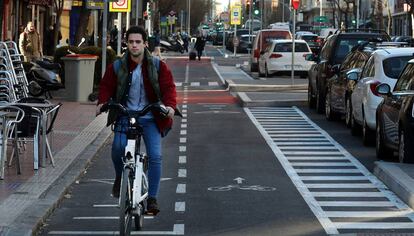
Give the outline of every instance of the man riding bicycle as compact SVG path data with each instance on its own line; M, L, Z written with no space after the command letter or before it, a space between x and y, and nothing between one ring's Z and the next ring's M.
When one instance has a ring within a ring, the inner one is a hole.
M96 114L99 115L102 105L111 99L124 105L130 110L138 111L143 109L146 105L156 102L160 100L166 107L168 114L166 118L161 115L154 112L139 118L138 121L143 128L143 136L146 149L149 158L148 175L149 186L147 204L147 213L156 215L159 211L157 200L161 175L162 162L161 153L161 137L164 137L171 128L176 108L176 90L172 73L166 64L152 57L146 47L147 41L147 36L146 31L141 27L135 26L128 29L126 33L127 45L127 52L119 59L107 67L105 74L100 83L97 110ZM116 174L112 190L112 197L119 198L120 185L123 167L122 157L127 143L126 130L128 123L127 117L119 116L116 110L109 110L107 126L115 122L114 132L114 138L112 146L112 159Z

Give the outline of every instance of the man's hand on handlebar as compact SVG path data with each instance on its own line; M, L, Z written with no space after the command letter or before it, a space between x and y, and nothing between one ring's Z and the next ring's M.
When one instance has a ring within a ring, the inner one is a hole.
M171 106L166 106L167 111L168 109L167 117L172 119L175 113L175 112L174 108L170 107Z
M101 113L101 109L103 105L104 104L98 104L96 108L96 116L100 115L102 112Z

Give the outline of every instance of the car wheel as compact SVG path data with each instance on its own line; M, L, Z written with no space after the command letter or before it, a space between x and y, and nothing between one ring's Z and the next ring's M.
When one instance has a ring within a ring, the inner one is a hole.
M337 115L333 110L332 112L331 105L331 101L330 90L329 88L326 94L325 103L325 116L328 121L332 121L336 120L337 116Z
M351 121L353 114L351 99L348 96L346 99L346 107L345 122L346 126L350 128L351 126Z
M265 64L265 76L266 78L270 77L269 70L268 72L267 64Z
M374 133L368 126L365 119L365 115L363 115L363 119L362 134L362 140L364 145L367 146L371 146L373 145L374 137Z
M325 103L321 95L321 92L319 88L316 94L316 109L319 114L322 114L324 112L325 104Z
M264 74L260 69L260 65L258 65L258 71L257 69L259 76L259 77L263 77L264 75Z
M313 93L311 85L311 83L309 80L308 89L308 104L309 108L315 108L316 102L314 97L313 99L312 93Z
M385 146L383 132L380 125L378 120L377 119L376 126L376 155L379 160L389 160L393 158L393 154L392 151Z
M350 127L351 131L351 135L353 136L357 136L361 134L361 127L356 121L352 112L350 119L351 119L350 123L351 121Z
M400 163L414 163L414 159L413 156L414 154L412 148L412 140L409 140L409 138L407 134L404 130L405 129L401 128L399 134L399 146L398 155Z
M258 65L252 63L250 69L251 72L256 72L260 69L258 69Z

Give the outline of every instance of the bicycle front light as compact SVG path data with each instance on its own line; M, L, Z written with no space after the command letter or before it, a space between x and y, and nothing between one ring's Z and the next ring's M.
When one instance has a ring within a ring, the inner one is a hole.
M131 119L130 117L130 122L133 126L136 122L136 119L133 117Z

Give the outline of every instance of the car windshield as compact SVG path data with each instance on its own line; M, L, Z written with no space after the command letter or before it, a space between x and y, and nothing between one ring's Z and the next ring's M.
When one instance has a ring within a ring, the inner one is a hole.
M310 41L317 40L318 36L314 35L303 35L302 38L303 40Z
M286 43L277 43L275 46L273 51L276 52L292 52L292 43L288 43L290 42ZM295 43L295 52L309 52L307 45L304 43Z
M397 79L399 75L407 63L410 59L413 59L413 56L403 56L401 57L394 57L388 58L383 61L383 69L386 76L392 78Z

